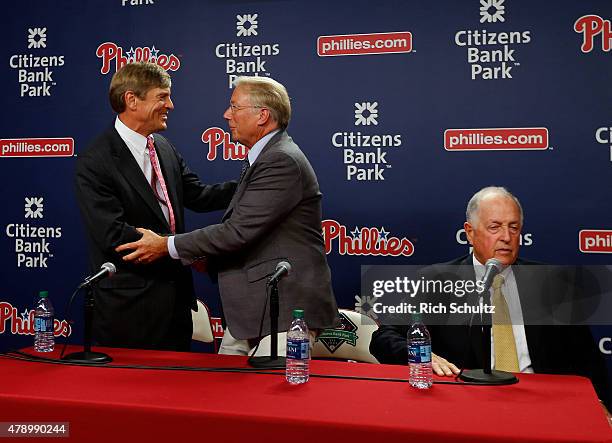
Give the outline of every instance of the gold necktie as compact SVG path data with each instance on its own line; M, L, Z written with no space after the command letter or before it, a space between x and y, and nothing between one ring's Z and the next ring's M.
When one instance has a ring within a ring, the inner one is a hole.
M508 306L501 288L504 282L504 276L498 275L494 278L492 286L493 290L492 303L495 307L495 311L493 315L493 323L492 327L493 335L495 362L495 369L510 372L520 372L514 334L513 333L512 322L509 313Z

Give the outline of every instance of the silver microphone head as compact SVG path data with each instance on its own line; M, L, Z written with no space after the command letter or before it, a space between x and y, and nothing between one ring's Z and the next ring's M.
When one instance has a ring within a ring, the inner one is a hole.
M291 264L287 261L282 261L277 264L276 271L277 271L284 267L286 270L287 275L289 275L290 274L292 269Z
M108 273L108 275L109 277L115 274L116 272L116 267L113 263L109 262L105 262L101 267L102 270L106 270Z
M496 269L497 273L499 273L503 271L503 265L499 260L494 258L490 258L490 259L486 261L485 267L489 267L490 266L494 267Z
M487 260L485 266L485 272L483 277L481 281L483 285L484 291L488 291L492 284L495 276L499 274L503 271L503 266L501 262L496 259L492 258Z

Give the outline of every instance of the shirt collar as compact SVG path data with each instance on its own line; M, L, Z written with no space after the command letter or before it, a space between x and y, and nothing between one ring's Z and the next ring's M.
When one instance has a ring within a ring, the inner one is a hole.
M115 122L115 128L121 137L132 151L136 150L137 154L142 154L147 147L147 138L140 134L127 127L120 119L117 115Z
M253 165L256 160L263 149L272 137L278 133L281 129L277 129L267 134L255 143L252 147L248 152L249 165Z

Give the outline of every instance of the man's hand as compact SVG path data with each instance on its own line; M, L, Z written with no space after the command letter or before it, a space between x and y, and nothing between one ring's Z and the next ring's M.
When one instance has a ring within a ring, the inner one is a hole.
M169 254L167 246L167 238L158 235L150 230L142 228L137 228L137 231L141 232L143 235L138 241L124 244L117 247L115 251L119 253L125 251L132 251L132 252L124 256L122 260L139 264L147 264L156 260Z
M449 362L445 359L433 353L432 354L432 368L435 374L439 376L450 376L459 374L460 370L454 364Z

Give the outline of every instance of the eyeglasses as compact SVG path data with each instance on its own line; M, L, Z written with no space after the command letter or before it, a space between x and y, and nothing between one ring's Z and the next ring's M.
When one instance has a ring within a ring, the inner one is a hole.
M262 109L266 109L265 107L261 106L242 106L236 105L230 102L229 107L230 111L233 113L234 113L240 110L250 108Z

